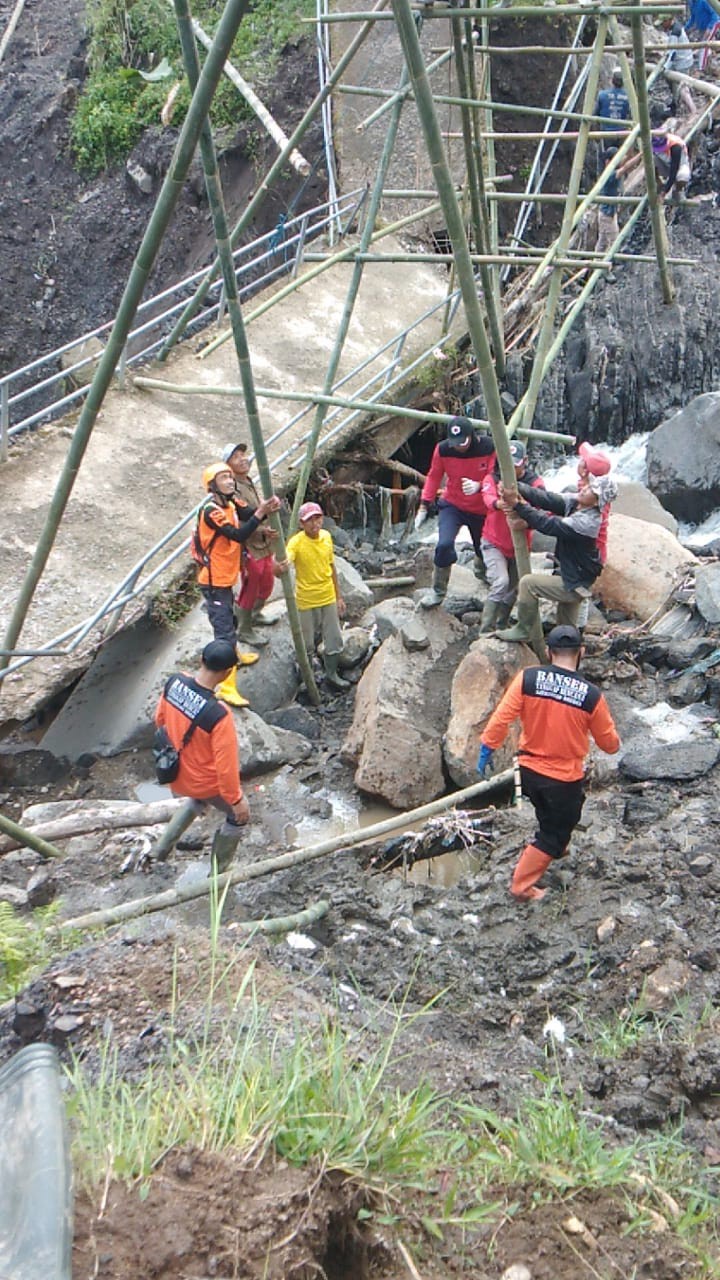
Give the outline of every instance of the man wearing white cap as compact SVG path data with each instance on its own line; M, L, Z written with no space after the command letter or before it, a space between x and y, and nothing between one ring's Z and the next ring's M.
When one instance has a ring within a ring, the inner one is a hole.
M301 530L289 539L286 545L287 559L294 565L296 597L303 637L308 656L312 658L317 638L321 633L324 647L323 663L328 684L339 691L349 689L349 682L339 675L338 665L343 646L340 619L345 614L345 605L341 595L334 563L334 549L331 535L323 527L324 513L316 502L306 502L301 506L298 515Z

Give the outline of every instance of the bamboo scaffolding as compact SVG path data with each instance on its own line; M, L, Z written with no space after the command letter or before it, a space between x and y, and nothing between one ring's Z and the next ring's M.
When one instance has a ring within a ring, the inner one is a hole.
M238 292L223 193L209 120L206 116L200 134L200 152L213 227L217 254L221 267L227 308L230 319L247 418L262 494L267 499L273 495L272 479L261 426L248 343ZM285 574L281 580L296 657L308 697L315 706L321 701L314 678L311 660L304 642L293 585L290 576ZM192 20L187 0L173 0L186 73L192 92L196 89L200 75L200 66ZM277 556L283 561L286 555L284 533L278 515L273 513L269 519L277 537Z
M409 0L392 0L392 10L396 20L398 33L414 89L415 100L456 263L457 273L469 332L476 358L498 463L503 482L509 489L515 484L515 474L490 347L478 298L465 230L445 152L433 101L431 88L410 6ZM519 578L530 571L530 564L526 538L514 528L512 534ZM532 638L538 657L544 650L538 613Z
M527 115L545 118L550 117L584 123L588 121L605 126L605 134L608 129L607 117L590 114L586 117L583 113L556 108L534 107L523 104L515 104L495 101L485 98L478 98L471 94L456 95L433 93L433 100L439 104L473 108L490 109L494 112L522 116ZM339 85L336 91L351 96L377 96L385 98L393 97L392 91L366 86ZM460 138L461 134L454 133L448 136ZM518 137L516 133L501 136ZM549 136L542 133L543 138Z
M453 260L451 255L431 252L379 254L357 252L354 256L362 262L380 264L402 263L451 264ZM544 252L541 247L535 250L531 245L521 250L510 248L501 253L487 255L470 253L472 263L496 265L530 265L539 261ZM553 264L575 269L578 265L595 266L600 261L609 269L613 265L606 254L593 250L567 249L563 258L556 258ZM627 253L622 255L622 259L627 261L656 262L656 255ZM667 259L675 265L696 266L700 260L685 258ZM306 255L309 261L326 261L325 256L319 253ZM636 198L631 203L636 205Z
M685 13L685 5L676 3L658 4L603 4L599 5L587 4L554 4L547 9L534 5L512 5L506 8L499 6L465 8L461 11L466 18L488 18L494 22L515 21L519 18L544 18L554 23L561 17L586 17L594 12L605 16L616 15L622 17L633 14L644 16L661 16ZM355 13L336 12L313 18L302 19L305 24L329 24L367 22L375 23L393 20L393 13L359 11ZM458 11L453 7L434 4L430 6L415 6L412 12L422 13L423 19L449 19ZM511 47L504 52L514 52Z
M103 355L100 359L82 409L30 564L27 570L6 631L2 647L13 651L20 635L38 584L45 568L107 390L113 377L158 251L183 187L209 107L246 7L246 0L227 0L212 47L207 57L177 142L172 163L163 183L128 279ZM8 665L8 657L0 654L0 671Z
M398 90L390 91L389 99L368 116L356 125L356 132L361 133L377 122L396 102L398 95ZM453 58L453 49L447 49L433 62L427 66L428 73L439 69ZM412 89L408 87L402 91L403 100L411 95Z
M487 209L484 205L484 178L481 158L476 155L474 144L476 135L469 107L471 102L467 94L467 75L463 42L464 22L459 17L452 20L456 73L463 101L461 108L462 132L469 195L476 248L482 254L487 254L490 247L490 231ZM487 262L480 262L480 273L484 302L497 376L503 378L505 371L504 338L501 313L498 307L491 271Z
M301 288L329 268L339 263L350 261L355 251L354 247L349 246L323 259L321 263L310 270L303 273L278 290L274 292L247 315L246 324L250 324L287 297ZM393 234L438 211L441 206L436 202L412 213L375 232L371 239L372 244ZM198 354L200 360L207 357L231 336L230 330L225 330L208 343Z
M558 261L568 249L573 227L573 220L582 178L588 139L591 135L589 125L581 125L578 137L578 144L574 152L560 232L555 243L553 257L553 270L547 293L545 308L535 349L535 354L526 395L522 422L524 427L531 426L544 374L544 363L551 341L561 291L563 268ZM584 101L585 111L589 113L596 100L608 23L607 17L599 17L594 52L585 88Z
M26 829L0 813L0 831L17 843L13 847L28 847L48 859L59 858L63 856L61 850L41 837Z
M324 86L316 96L294 131L259 185L257 190L234 227L230 237L231 247L235 248L243 232L255 216L277 178L320 111L347 67L372 30L372 23L365 23L353 38ZM220 267L217 258L204 276L159 352L158 361L163 361L199 310L209 287L220 275ZM378 0L377 11L381 10L388 0Z
M276 400L305 403L319 403L362 411L374 416L381 415L404 417L426 422L451 423L456 415L411 408L407 406L328 395L316 390L302 391L256 387L256 394L259 399L267 398ZM243 396L243 388L235 386L213 386L201 384L175 384L162 380L139 375L133 378L133 384L137 389L159 390L172 395L238 397ZM536 439L571 444L575 443L575 437L567 434L529 429L518 433ZM486 431L492 426L487 419L467 418L474 427Z
M492 45L479 41L473 45L475 54L487 54L554 55L588 57L592 55L592 47L557 45L548 46L544 45ZM614 37L612 42L605 45L606 54L632 53L632 45ZM687 45L683 44L683 48L699 49L720 47L720 40L712 39L688 41ZM645 52L668 52L672 46L665 41L656 43L645 43ZM437 56L447 51L447 46L434 48L430 51ZM617 15L613 14L610 21L617 21ZM585 12L585 17L591 13L589 7Z
M541 131L517 131L505 132L494 130L480 132L480 136L483 140L502 141L548 141L563 140L574 141L583 137L595 140L607 139L610 131L607 126L603 129L598 129L586 133L581 126L580 130L574 131L545 132ZM627 138L633 130L612 130L613 138ZM460 139L463 134L452 131L444 131L443 136L449 140Z
M382 198L383 186L390 166L405 99L400 92L392 108L382 151L360 239L359 249L364 253L371 243ZM324 394L328 395L332 393L364 272L364 262L355 255L352 273L346 294L343 310L327 366L323 387ZM291 515L290 527L292 531L299 525L299 510L304 500L315 459L318 442L327 411L328 405L317 402L313 422L307 442L305 454L298 477ZM404 67L400 78L399 91L405 89L408 79L407 71Z
M107 927L208 896L215 886L221 891L226 887L247 883L265 876L379 839L388 834L465 803L497 792L513 781L513 770L508 769L486 781L476 783L464 789L376 824L354 830L305 848L246 865L207 880L95 911L60 922L58 929L63 931Z
M631 27L637 85L637 105L640 128L641 148L654 242L664 302L669 305L674 300L675 292L667 259L668 255L667 231L662 209L658 198L651 139L651 129L642 33L642 20L634 14L631 18Z

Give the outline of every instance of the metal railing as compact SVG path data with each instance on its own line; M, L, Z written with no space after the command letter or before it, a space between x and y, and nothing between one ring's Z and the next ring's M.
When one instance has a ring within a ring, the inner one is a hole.
M7 460L9 441L20 433L60 416L64 411L87 395L88 385L68 387L83 370L85 382L90 383L92 370L102 356L102 350L84 355L65 368L58 367L63 357L94 339L100 341L110 332L114 321L110 321L0 378L0 462ZM240 300L246 300L282 276L297 274L306 244L331 230L334 237L346 235L367 196L364 188L319 204L288 220L281 216L275 229L238 248L234 253ZM146 361L158 351L167 335L171 321L179 315L206 272L205 267L144 302L138 309L135 326L129 335L116 371L122 387L127 367ZM195 331L223 318L225 303L220 279L209 286L204 307L189 324L188 331Z
M92 614L36 649L12 650L13 659L0 674L0 681L39 657L61 657L76 652L92 631L106 620L101 639L106 640L115 631L126 608L144 595L148 588L170 568L174 561L187 552L189 544L187 528L196 518L200 501L140 558ZM354 400L365 394L371 399L373 387L386 393L429 359L440 344L447 340L461 297L459 288L440 300L360 362L333 385L334 394L376 362L381 361L379 367L352 392ZM448 316L443 332L407 364L402 366L402 355L411 333L447 306ZM326 429L319 443L319 449L367 412L361 409L347 410L336 407L329 411L325 420ZM280 439L316 407L311 401L267 439L268 446ZM271 462L271 472L303 447L307 439L305 434ZM146 573L149 565L162 552L166 552L153 569ZM300 464L300 458L290 468Z

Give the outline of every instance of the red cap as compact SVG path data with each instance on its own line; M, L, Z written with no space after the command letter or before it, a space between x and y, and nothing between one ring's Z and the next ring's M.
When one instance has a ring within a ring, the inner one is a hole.
M585 442L579 446L579 455L585 463L590 474L596 476L603 476L608 474L611 468L611 461L605 454L598 450L593 448L589 443Z
M298 518L301 523L314 516L323 516L324 513L320 505L314 502L305 502L300 508L298 514Z

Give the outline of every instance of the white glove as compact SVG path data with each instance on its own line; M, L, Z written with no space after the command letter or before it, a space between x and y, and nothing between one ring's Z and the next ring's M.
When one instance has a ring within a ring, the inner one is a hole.
M416 531L419 531L427 518L428 514L426 507L421 506L417 511L414 522L414 527Z
M461 485L463 494L468 497L477 494L481 487L481 483L467 478L462 478Z

